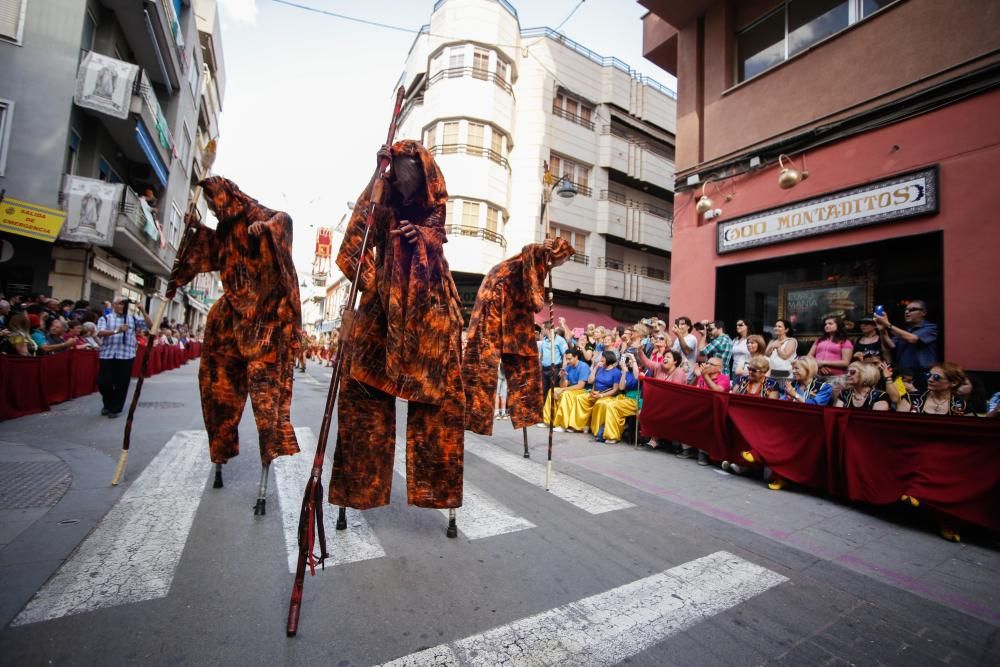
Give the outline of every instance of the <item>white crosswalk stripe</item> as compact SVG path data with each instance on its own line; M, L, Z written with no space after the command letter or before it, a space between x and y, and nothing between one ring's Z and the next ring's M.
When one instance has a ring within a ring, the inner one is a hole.
M632 583L448 644L443 644L385 663L386 667L529 665L601 666L617 664L661 642L670 636L787 581L786 577L724 551L720 551Z
M596 487L554 470L550 490L553 495L591 514L599 514L634 507L632 503L608 493ZM466 434L465 451L483 459L533 485L544 488L545 484L545 463L526 459L499 446L488 443Z
M169 591L210 472L207 460L207 435L205 431L178 431L169 441L74 553L13 621L12 625L22 625L115 606L165 597Z
M306 483L310 474L316 446L316 438L311 428L296 428L296 434L302 451L299 455L277 458L272 464L278 491L289 572L294 574L298 557L298 528L302 499ZM347 509L348 530L344 531L335 531L338 507L324 503L323 516L328 550L330 557L326 562L327 567L377 558L385 557L386 553L360 510ZM331 463L328 457L324 462L323 478L324 485L329 482L331 471Z
M459 531L472 541L536 527L533 523L512 513L510 509L484 492L475 485L470 483L466 477L463 481L463 504L457 513L457 524ZM397 443L395 454L395 471L406 480L405 445ZM439 510L447 517L449 510Z

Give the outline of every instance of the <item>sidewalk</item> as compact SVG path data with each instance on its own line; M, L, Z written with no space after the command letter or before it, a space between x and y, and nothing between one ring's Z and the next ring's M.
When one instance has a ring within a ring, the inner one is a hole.
M941 538L921 517L920 511L909 507L870 508L812 495L808 490L791 486L775 493L758 478L731 475L714 466L698 466L693 459L678 459L665 451L623 444L608 445L595 443L590 436L578 433L554 433L553 467L586 480L590 474L606 477L697 513L749 531L814 558L812 568L833 563L1000 627L1000 535L979 535L974 542L951 543ZM513 431L509 421L495 421L492 440L520 453L523 449L522 431ZM546 458L548 430L527 428L532 459ZM695 516L690 529L704 532L713 522L699 523ZM782 548L764 555L781 560ZM788 564L802 571L802 562ZM468 432L466 438L482 438Z

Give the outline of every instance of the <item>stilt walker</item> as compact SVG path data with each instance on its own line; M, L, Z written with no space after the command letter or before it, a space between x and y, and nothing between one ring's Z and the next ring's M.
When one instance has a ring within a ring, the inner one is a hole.
M328 556L323 519L323 506L326 501L322 484L322 473L333 415L341 385L341 381L345 360L351 353L357 299L364 262L358 261L353 276L340 331L340 343L330 383L312 468L304 492L298 527L298 540L299 552L290 600L286 631L288 637L297 635L304 587L305 570L307 565L314 576L316 565L325 566L325 561ZM387 156L379 161L360 249L359 257L366 257L374 223L375 206L382 196L382 180L390 164ZM396 100L387 140L390 145L393 141L405 91L401 86L397 92ZM336 530L347 529L345 507L341 506L338 512ZM314 554L314 545L318 538L320 552L318 559Z

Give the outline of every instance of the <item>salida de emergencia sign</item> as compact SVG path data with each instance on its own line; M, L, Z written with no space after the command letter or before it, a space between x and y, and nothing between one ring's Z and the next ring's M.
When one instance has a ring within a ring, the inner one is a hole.
M717 230L717 249L719 254L782 242L793 239L886 222L938 211L937 168L931 168L837 192L832 194L720 223Z
M5 196L0 204L0 231L16 234L48 242L54 242L58 235L65 219L65 211L54 209Z

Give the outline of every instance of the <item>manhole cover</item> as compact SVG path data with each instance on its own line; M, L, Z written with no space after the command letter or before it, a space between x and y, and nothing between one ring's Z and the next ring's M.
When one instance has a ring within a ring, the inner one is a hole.
M156 401L144 402L140 401L137 406L141 408L166 409L175 409L184 407L185 403L175 402L154 402Z
M15 461L0 463L0 509L20 509L50 507L56 504L69 488L72 478L69 467L63 461Z

